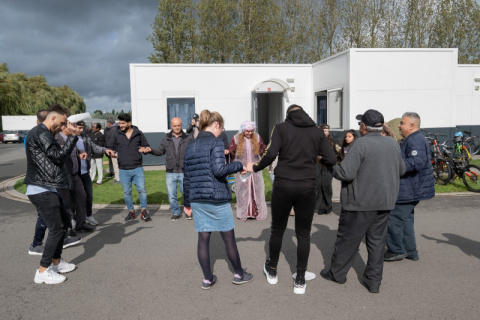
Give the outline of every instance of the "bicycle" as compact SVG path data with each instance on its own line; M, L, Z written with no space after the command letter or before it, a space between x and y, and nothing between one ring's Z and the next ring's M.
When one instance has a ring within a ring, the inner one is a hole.
M430 133L423 129L421 130L426 133L426 138L430 143L431 147L432 159L432 164L435 182L437 184L441 185L445 185L452 179L454 174L452 168L453 164L446 159L443 155L439 145L437 141L437 136L446 136L439 133Z
M464 184L469 191L476 192L480 192L480 167L469 163L468 159L469 157L468 152L464 146L460 147L462 139L463 141L463 136L457 136L453 139L456 145L457 146L453 147L446 146L446 142L440 145L444 147L444 158L440 158L452 165L453 177L449 180L454 180L458 177L461 178Z
M471 134L471 131L461 131L465 134L468 135L468 136L464 138L464 142L467 146L468 144L467 148L469 151L470 155L475 155L479 153L480 151L480 136L474 135Z

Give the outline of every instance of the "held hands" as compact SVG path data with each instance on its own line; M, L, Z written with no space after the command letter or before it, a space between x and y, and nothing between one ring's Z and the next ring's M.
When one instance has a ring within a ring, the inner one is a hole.
M184 207L184 211L186 215L191 216L192 214L192 208L190 207Z
M253 165L256 163L250 162L252 163L248 163L246 167L244 167L244 170L246 170L246 172L251 172L251 173L255 172L253 170Z
M87 158L88 154L85 152L83 152L79 154L79 158L82 160L88 159Z
M105 154L106 152L107 156L111 157L115 157L115 151L108 149L107 148Z
M225 155L228 155L230 153L228 149L225 149L224 151Z
M153 150L149 147L140 147L139 150L139 152L146 154L151 152Z

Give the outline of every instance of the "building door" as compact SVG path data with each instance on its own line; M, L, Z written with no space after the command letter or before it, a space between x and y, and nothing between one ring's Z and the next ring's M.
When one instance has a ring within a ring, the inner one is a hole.
M275 92L270 93L254 93L255 97L254 98L255 113L254 117L257 127L257 131L264 141L265 144L269 144L271 132L276 124L280 123L284 120L283 111L283 93Z

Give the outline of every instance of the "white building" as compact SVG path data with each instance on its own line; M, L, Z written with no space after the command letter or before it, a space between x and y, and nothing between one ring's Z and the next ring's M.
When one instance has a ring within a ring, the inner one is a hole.
M411 111L419 113L422 118L422 127L430 131L439 132L452 136L455 127L480 133L480 65L458 65L458 49L350 49L313 64L290 65L262 64L130 64L133 124L138 126L146 135L152 146L157 146L165 133L169 131L169 120L176 115L183 119L185 129L193 114L206 108L220 112L224 118L227 131L230 137L237 131L243 121L250 120L257 122L258 132L267 143L271 130L276 123L283 121L286 108L291 104L300 104L317 123L329 123L336 138L340 138L346 129L359 129L355 116L371 108L376 109L383 113L386 120L400 117L404 112ZM157 163L158 159L148 156L145 163Z

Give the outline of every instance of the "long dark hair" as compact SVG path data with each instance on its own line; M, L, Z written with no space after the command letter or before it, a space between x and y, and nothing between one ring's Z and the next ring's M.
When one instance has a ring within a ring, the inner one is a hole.
M344 138L342 143L341 152L340 156L343 161L345 154L345 148L347 148L350 144L351 143L347 143L346 138L347 133L351 133L353 136L355 141L358 137L356 130L350 129L351 130L346 130L344 134Z

